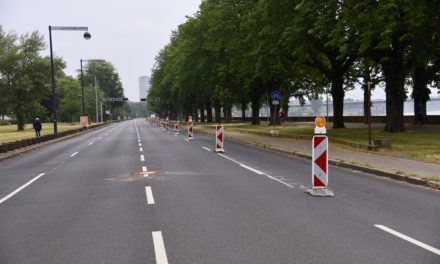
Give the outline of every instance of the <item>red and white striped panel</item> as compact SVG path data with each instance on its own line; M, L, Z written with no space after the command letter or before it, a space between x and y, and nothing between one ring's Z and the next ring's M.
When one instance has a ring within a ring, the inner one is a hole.
M313 160L312 167L312 183L314 188L326 188L328 185L328 140L327 136L323 135L315 135L313 138L313 143L312 148L313 146L312 159Z
M216 143L215 152L224 152L223 144L224 140L224 132L223 125L216 125Z
M193 139L193 123L194 122L190 121L188 123L188 139Z

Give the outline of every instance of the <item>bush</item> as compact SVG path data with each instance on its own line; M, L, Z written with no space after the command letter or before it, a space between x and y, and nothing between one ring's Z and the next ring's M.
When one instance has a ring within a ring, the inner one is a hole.
M0 120L0 126L6 125L10 125L17 124L17 121L13 119L8 119L10 120Z

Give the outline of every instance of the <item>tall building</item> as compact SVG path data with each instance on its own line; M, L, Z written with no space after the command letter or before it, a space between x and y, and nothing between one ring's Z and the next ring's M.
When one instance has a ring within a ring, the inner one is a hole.
M146 98L147 96L148 91L150 86L150 78L147 76L143 76L139 77L139 93L140 99Z

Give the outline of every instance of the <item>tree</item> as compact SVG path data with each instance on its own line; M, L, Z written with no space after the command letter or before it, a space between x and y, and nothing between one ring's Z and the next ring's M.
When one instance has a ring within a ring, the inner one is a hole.
M386 85L385 89L386 97L386 109L387 115L385 131L392 132L399 132L405 130L403 119L403 104L407 96L405 87L406 79L411 69L414 59L411 55L411 48L417 43L418 36L425 38L427 35L424 31L429 31L428 35L434 34L430 25L434 21L438 21L431 10L437 10L437 2L428 0L424 1L409 0L399 1L395 0L389 1L358 1L352 0L347 1L352 8L349 25L358 31L357 41L359 44L359 51L363 56L371 59L381 66ZM430 41L431 38L422 40L423 41Z
M49 89L50 64L48 58L42 58L38 53L46 47L42 36L37 32L22 35L19 37L13 32L6 34L0 26L0 87L3 99L2 100L6 106L1 109L7 113L15 115L17 119L17 130L24 130L26 118L31 118L39 116L45 112L45 110L40 103L43 99L48 97L50 92Z
M57 85L58 89L57 93L60 98L62 98L59 108L59 115L61 120L65 122L71 122L78 121L81 114L81 98L79 97L81 94L81 89L79 81L75 79L71 78L65 78L58 80Z

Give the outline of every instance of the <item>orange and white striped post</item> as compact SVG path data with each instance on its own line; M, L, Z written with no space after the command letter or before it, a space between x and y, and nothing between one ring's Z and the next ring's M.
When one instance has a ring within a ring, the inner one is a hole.
M219 152L225 152L224 149L224 127L222 124L218 124L217 126L216 124L216 142L215 149L214 151L218 153Z

